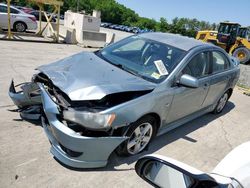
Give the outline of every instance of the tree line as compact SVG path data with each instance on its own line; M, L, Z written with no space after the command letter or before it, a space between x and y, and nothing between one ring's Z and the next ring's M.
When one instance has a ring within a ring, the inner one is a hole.
M144 29L148 29L156 31L165 32L177 33L186 36L195 37L197 31L207 29L214 30L218 26L214 23L212 24L208 22L202 21L196 19L182 18L175 17L170 24L166 18L161 17L159 21L152 19L144 17L140 17L136 12L113 0L79 0L78 6L78 10L83 10L87 13L91 13L93 9L101 11L101 16L102 22L108 22L116 24L131 26L135 26ZM77 11L77 0L65 0L64 2L63 11L67 11L69 9L73 11Z
M175 18L169 22L166 18L161 17L159 21L152 19L144 17L140 17L136 12L113 0L64 0L64 4L61 10L63 13L68 10L76 11L84 10L86 13L91 14L93 10L101 10L101 16L102 22L109 22L115 24L125 25L130 26L134 26L138 27L142 29L148 29L156 31L164 32L177 33L182 35L191 37L195 37L197 30L216 30L218 26L217 24L204 21L200 21L196 19L182 18ZM34 8L35 5L25 0L19 0L16 4L23 6L30 6ZM52 7L46 6L45 9L49 10Z

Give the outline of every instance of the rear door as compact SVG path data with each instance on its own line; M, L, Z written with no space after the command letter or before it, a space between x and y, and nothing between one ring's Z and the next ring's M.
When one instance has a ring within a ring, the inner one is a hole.
M230 64L228 59L222 52L218 51L212 51L210 54L212 65L212 73L210 83L210 88L206 99L204 103L204 105L211 105L217 103L217 101L222 95L224 93L230 78Z
M198 79L199 81L199 87L197 88L190 88L183 86L179 86L177 85L172 88L174 91L174 96L170 110L167 119L168 123L172 122L198 111L204 107L203 104L208 92L210 83L209 71L209 67L210 67L208 58L209 54L208 52L201 52L193 57L191 60L184 68L178 76L179 77L184 74L187 74L192 76Z

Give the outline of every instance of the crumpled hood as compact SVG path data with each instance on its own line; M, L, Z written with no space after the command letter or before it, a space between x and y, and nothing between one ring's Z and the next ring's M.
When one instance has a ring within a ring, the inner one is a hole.
M130 91L138 91L154 89L155 88L155 84L142 79L122 70L121 69L110 64L97 56L91 52L82 52L51 64L41 66L36 69L40 71L49 77L55 86L61 89L64 93L68 95L70 99L74 101L83 100L98 100L104 97L109 94Z

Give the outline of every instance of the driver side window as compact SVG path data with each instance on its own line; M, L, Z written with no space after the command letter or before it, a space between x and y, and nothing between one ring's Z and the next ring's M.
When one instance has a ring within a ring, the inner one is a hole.
M182 74L187 74L196 78L200 78L208 75L209 71L209 67L208 54L207 52L203 52L192 58L192 59L182 71Z

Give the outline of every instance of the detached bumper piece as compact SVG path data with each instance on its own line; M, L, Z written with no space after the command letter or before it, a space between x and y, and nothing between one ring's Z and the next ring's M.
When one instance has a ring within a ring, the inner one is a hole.
M62 122L57 118L60 113L57 104L54 102L45 89L42 84L38 84L41 92L41 96L44 112L46 117L42 117L42 123L46 134L51 144L51 152L59 161L68 166L78 168L97 168L106 166L110 155L116 148L120 144L128 138L126 137L90 137L82 136L73 130L68 127Z
M20 112L20 116L24 119L31 120L36 120L40 119L41 113L41 100L40 91L38 86L36 83L28 82L20 84L16 86L15 87L14 82L12 79L12 81L9 88L9 95L12 100L14 103L18 108L16 111ZM20 91L16 91L17 86L18 87L20 87Z
M14 86L14 82L12 79L12 81L9 88L9 95L12 100L16 106L17 106L20 108L27 106L33 105L37 105L41 104L41 99L39 91L39 88L37 84L32 82L28 82L20 84L16 86ZM16 89L16 87L20 87L21 89L21 90L17 92Z

